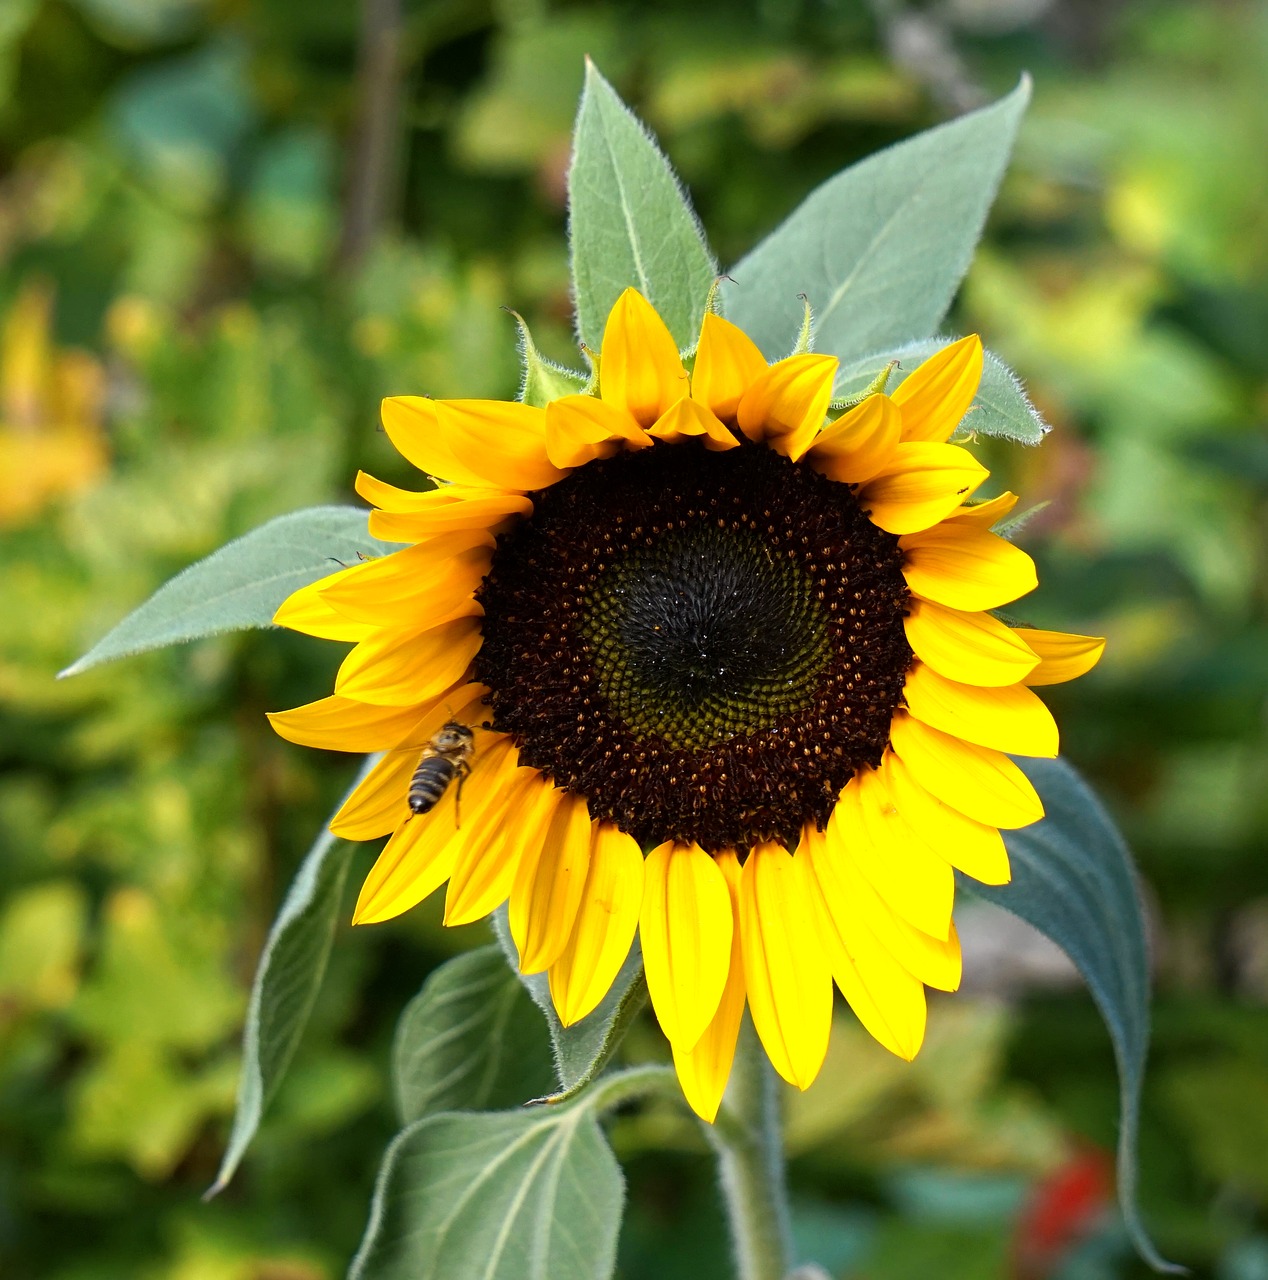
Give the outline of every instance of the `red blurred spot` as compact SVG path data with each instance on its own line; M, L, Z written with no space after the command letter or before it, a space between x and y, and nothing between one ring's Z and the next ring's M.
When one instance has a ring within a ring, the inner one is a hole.
M1019 1215L1013 1249L1013 1274L1016 1280L1046 1280L1073 1249L1090 1235L1104 1216L1113 1196L1113 1169L1111 1155L1098 1148L1085 1146L1077 1149L1065 1163L1037 1184Z

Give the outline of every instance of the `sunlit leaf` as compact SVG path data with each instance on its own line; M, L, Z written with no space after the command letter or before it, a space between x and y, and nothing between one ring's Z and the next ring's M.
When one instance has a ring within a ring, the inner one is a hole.
M1149 1033L1149 971L1143 916L1130 855L1112 820L1083 780L1062 760L1019 760L1044 801L1046 817L1032 826L1004 833L1014 875L1011 884L994 888L963 880L963 889L1007 909L1033 925L1063 948L1082 973L1109 1031L1119 1071L1121 1115L1118 1154L1118 1192L1127 1228L1141 1256L1156 1270L1180 1274L1184 1270L1161 1259L1144 1228L1137 1205L1137 1147L1141 1093Z
M985 354L982 379L972 406L962 422L961 431L1007 438L1028 445L1038 444L1049 429L1029 399L1019 380L1004 362L988 350ZM909 343L845 363L838 374L834 390L836 397L848 397L860 394L891 361L898 361L885 389L892 392L913 370L952 339L946 338Z
M182 571L126 617L61 676L74 675L117 658L228 631L268 627L277 608L292 592L365 556L383 555L399 548L370 537L366 531L366 512L354 507L324 506L298 511L270 521Z
M328 961L353 846L323 830L299 868L270 931L255 974L244 1033L242 1070L232 1131L215 1182L206 1195L213 1196L229 1183L256 1133L264 1111L280 1086L311 1014ZM349 795L379 759L370 756L350 790Z
M398 1026L393 1055L393 1078L399 1114L406 1124L438 1111L506 1109L549 1092L555 1082L550 1042L541 1017L497 945L491 945L452 958L431 974L420 992L406 1008Z
M378 1179L365 1238L350 1270L350 1280L604 1280L612 1274L624 1193L621 1172L590 1107L574 1105L506 1113L432 1115L406 1128L390 1146Z
M597 352L608 313L623 289L635 286L656 307L681 348L695 343L709 289L718 272L698 222L672 170L656 144L592 63L588 63L585 86L577 119L569 181L572 270L579 336Z
M928 131L859 162L821 185L765 240L735 266L723 286L724 312L755 339L769 359L783 357L792 348L802 317L802 293L816 313L816 348L846 360L931 334L939 325L967 268L1011 152L1018 125L1031 95L1028 78L997 103Z

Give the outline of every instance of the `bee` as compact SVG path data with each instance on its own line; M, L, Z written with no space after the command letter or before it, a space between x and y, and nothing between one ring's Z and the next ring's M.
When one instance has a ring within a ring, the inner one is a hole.
M448 787L456 780L455 805L455 825L460 827L459 808L462 786L472 769L470 761L474 753L474 734L472 729L455 721L447 721L423 749L421 758L412 776L408 792L408 805L413 815L426 814L440 801Z

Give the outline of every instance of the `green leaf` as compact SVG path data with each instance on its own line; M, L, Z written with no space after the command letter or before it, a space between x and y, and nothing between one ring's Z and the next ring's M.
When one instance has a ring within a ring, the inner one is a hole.
M426 1117L405 1129L390 1146L378 1179L365 1237L350 1270L350 1280L606 1280L613 1272L624 1193L621 1173L591 1107L574 1105L507 1113L443 1114Z
M635 287L655 306L682 349L695 345L708 293L718 269L681 186L654 140L593 65L587 61L585 85L576 122L569 185L572 272L578 331L583 343L598 352L608 312L626 287Z
M1040 930L1065 950L1083 975L1109 1031L1119 1071L1121 1117L1118 1154L1119 1197L1127 1228L1139 1253L1155 1270L1180 1275L1185 1269L1165 1262L1155 1249L1140 1218L1136 1198L1140 1098L1149 1036L1149 973L1143 916L1130 855L1114 824L1088 786L1061 760L1018 760L1043 799L1047 817L1030 827L1003 832L1012 863L1013 879L1009 886L989 887L965 880L961 886L972 894L1008 909Z
M540 1016L497 945L490 945L450 959L431 974L400 1019L393 1052L393 1077L399 1113L406 1124L438 1111L506 1109L549 1092L555 1080L551 1046Z
M982 379L972 405L961 425L961 431L1006 438L1028 445L1039 444L1049 429L1027 396L1019 380L1003 361L989 351L985 353ZM899 361L885 389L892 392L914 369L953 339L939 338L910 343L843 364L834 385L834 398L843 398L860 394L890 361Z
M256 970L244 1030L242 1071L230 1139L215 1181L204 1198L215 1196L230 1182L260 1124L264 1109L275 1095L290 1064L316 1000L331 948L353 846L323 830L300 866L275 919ZM348 794L364 779L379 757L368 758Z
M525 975L519 972L518 954L509 929L506 908L502 906L492 917L495 933L506 961L545 1017L550 1034L560 1092L553 1100L573 1096L594 1080L611 1058L629 1025L646 1004L647 991L637 939L606 996L591 1014L570 1027L563 1027L555 1011L546 974Z
M817 349L847 360L934 333L967 269L1009 157L1019 123L1030 96L1030 79L1024 78L1015 91L995 104L937 127L865 159L822 184L774 232L732 269L722 293L726 315L753 338L769 359L785 356L792 346L803 313L799 294L806 294L817 315Z
M293 591L337 570L341 564L355 564L360 556L380 556L399 548L372 538L366 532L367 512L350 506L325 506L301 510L270 521L182 571L118 624L82 657L59 674L63 677L77 674L116 658L233 630L269 627L276 609Z

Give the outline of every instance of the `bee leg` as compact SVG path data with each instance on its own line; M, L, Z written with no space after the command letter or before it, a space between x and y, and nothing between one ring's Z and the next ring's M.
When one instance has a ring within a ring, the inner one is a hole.
M471 767L466 761L460 761L457 766L457 775L455 795L455 827L460 829L460 802L462 789L464 781L471 774Z

